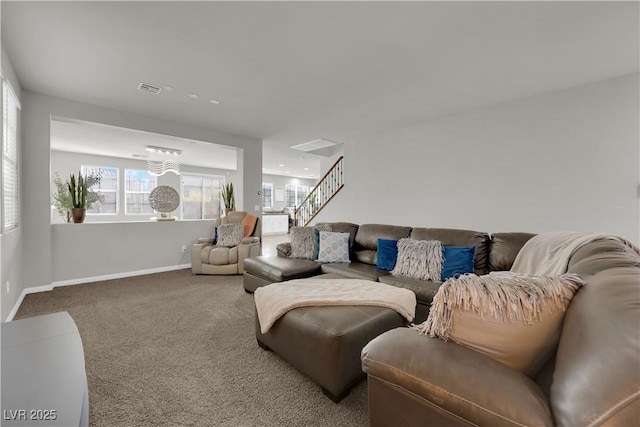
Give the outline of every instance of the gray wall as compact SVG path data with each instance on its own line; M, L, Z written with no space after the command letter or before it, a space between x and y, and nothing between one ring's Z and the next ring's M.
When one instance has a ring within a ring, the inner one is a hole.
M343 220L358 223L383 223L419 226L475 229L490 232L522 231L531 232L562 230L610 232L640 243L640 214L637 187L640 180L639 115L639 74L627 76L453 115L345 142L345 189L317 216L317 221Z
M22 272L23 266L23 238L24 222L21 222L18 228L0 235L0 311L0 320L6 319L13 306L19 297L22 291L23 276ZM12 66L11 62L3 47L1 50L1 68L3 77L9 80L19 100L22 102L22 90L18 79ZM23 139L20 130L18 134L19 145ZM25 163L20 153L19 153L19 162ZM7 282L9 285L9 291L7 291ZM0 111L4 108L0 106ZM0 119L0 129L2 124ZM2 91L0 84L0 92Z
M31 261L24 267L22 282L19 286L18 295L25 287L46 286L55 281L86 277L86 273L104 275L158 268L158 260L151 252L169 250L172 257L169 265L175 265L175 249L204 233L209 234L206 221L202 222L204 229L195 231L191 221L179 221L169 227L177 227L177 232L165 234L167 247L149 247L149 238L157 231L162 235L166 228L164 223L110 224L85 224L75 229L70 225L50 225L50 155L49 138L51 117L61 117L210 142L241 148L241 155L237 173L239 192L237 202L239 208L260 205L259 191L261 187L262 141L230 135L212 130L185 125L49 96L29 91L23 91L22 102L23 158L22 181L23 208L22 212L23 254ZM74 267L74 259L86 259L89 248L101 246L99 255L105 257L104 266L96 271ZM94 226L86 234L87 240L81 244L69 244L82 242L75 235ZM6 305L10 307L17 301L17 296ZM63 276L61 272L73 272ZM3 311L3 319L8 314ZM52 262L56 262L55 271Z
M103 156L82 154L51 150L51 195L56 191L53 181L56 171L64 181L71 173L76 174L82 164L91 165L119 167L120 177L119 211L117 215L87 215L85 223L101 222L126 222L149 221L151 214L133 215L125 215L124 205L125 201L124 187L122 180L125 169L137 169L146 170L147 164L146 160L129 159ZM234 187L238 187L237 172L232 170L197 167L181 164L182 173L191 173L224 176L226 182L234 182ZM157 178L158 185L167 185L172 187L180 193L181 187L181 177L170 172ZM56 210L52 208L51 223L66 223L65 219L61 217ZM181 206L170 215L180 218Z

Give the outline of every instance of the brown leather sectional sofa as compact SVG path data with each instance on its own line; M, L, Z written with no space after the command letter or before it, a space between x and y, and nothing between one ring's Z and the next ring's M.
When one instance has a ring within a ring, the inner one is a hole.
M370 426L444 426L455 425L504 426L640 426L640 257L621 242L614 240L600 240L585 245L575 252L569 262L569 272L581 275L586 283L574 298L566 314L557 354L532 379L482 354L453 342L427 337L405 327L391 329L369 342L362 352L362 368L368 376ZM375 268L377 239L408 237L441 240L444 245L476 246L475 269L478 274L509 269L522 246L534 235L526 233L487 233L465 230L417 228L370 224L359 226L347 223L332 223L334 231L349 231L352 237L351 264L340 265L286 258L289 249L286 244L279 247L279 257L253 257L245 263L244 284L248 293L268 283L326 273L337 273L343 276L370 279L415 290L417 298L416 323L425 319L432 299L440 284L396 277Z
M278 257L254 257L245 261L244 286L246 291L252 293L258 287L272 283L330 273L352 278L366 279L406 288L412 290L416 295L417 302L415 323L426 320L431 302L441 283L404 277L393 276L387 271L376 268L378 238L398 240L407 237L422 240L440 240L443 245L460 246L475 246L475 273L479 275L494 271L509 270L519 250L535 234L525 233L496 233L491 236L485 232L455 229L429 228L374 224L359 225L345 222L330 223L334 232L350 232L351 256L351 263L323 264L311 260L290 258L291 247L289 242L278 245Z

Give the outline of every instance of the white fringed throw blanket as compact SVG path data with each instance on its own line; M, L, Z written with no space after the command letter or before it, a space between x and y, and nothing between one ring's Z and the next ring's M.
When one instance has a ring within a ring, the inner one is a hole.
M570 258L582 246L593 241L605 239L617 240L628 246L640 256L640 249L629 241L621 237L604 233L562 232L545 232L537 235L527 241L518 254L511 269L514 273L530 275L558 275L566 273Z
M414 293L410 290L367 280L353 279L319 279L309 278L292 280L280 283L276 283L257 289L254 294L257 313L262 333L267 333L273 324L282 316L290 310L301 307L310 306L334 306L357 305L386 307L394 310L411 322L415 315L416 298Z
M448 280L441 286L434 298L428 320L414 327L420 333L447 339L453 328L453 313L458 310L475 312L482 320L486 316L504 322L508 322L516 320L528 325L540 320L543 313L550 309L564 311L575 293L584 283L580 276L569 274L558 276L525 276L507 272L482 276L471 274Z

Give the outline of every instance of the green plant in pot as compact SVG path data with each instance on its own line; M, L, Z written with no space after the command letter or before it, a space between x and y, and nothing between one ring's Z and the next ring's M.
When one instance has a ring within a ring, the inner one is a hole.
M233 183L229 182L223 186L221 195L225 210L225 215L232 211L236 209L235 203L235 199Z
M77 178L72 174L64 183L56 172L56 177L53 181L56 187L56 191L53 195L53 204L60 215L69 223L73 219L74 224L83 222L86 215L86 210L100 204L104 197L90 188L100 182L101 177L98 175L89 174L83 177L80 171Z

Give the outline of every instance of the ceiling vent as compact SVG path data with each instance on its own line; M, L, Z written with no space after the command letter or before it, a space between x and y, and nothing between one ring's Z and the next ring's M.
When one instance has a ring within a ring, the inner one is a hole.
M327 140L323 139L317 139L312 141L292 146L291 148L305 152L312 152L323 149L331 147L338 145L337 143Z
M142 82L140 82L137 88L139 90L157 95L158 94L162 91L162 88L154 85Z

